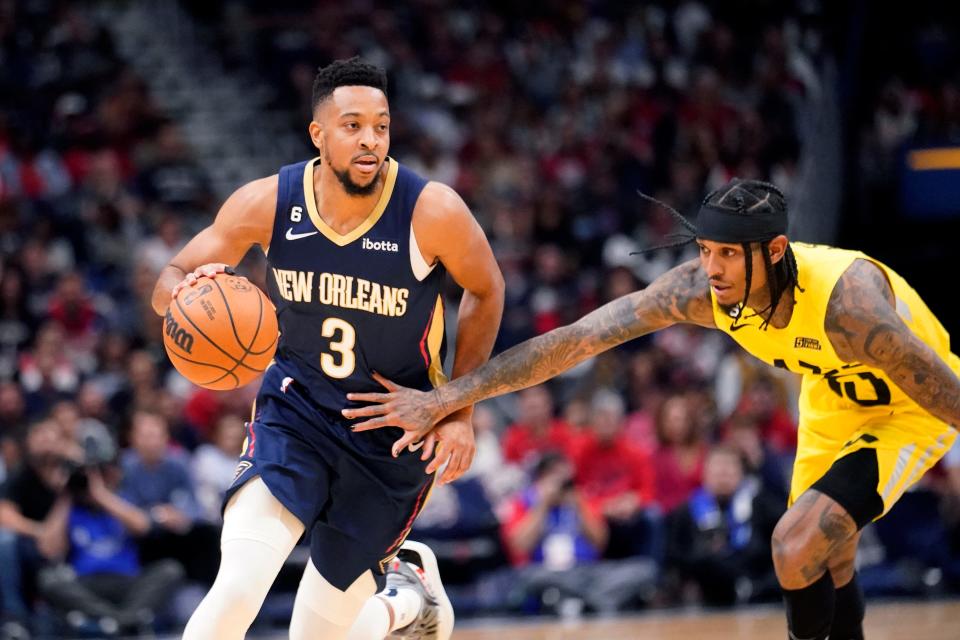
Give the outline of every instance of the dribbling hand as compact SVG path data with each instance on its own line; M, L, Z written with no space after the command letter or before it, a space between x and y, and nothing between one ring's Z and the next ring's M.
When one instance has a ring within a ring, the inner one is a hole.
M193 272L187 274L184 279L174 286L171 292L171 299L175 299L182 289L195 285L198 279L202 277L214 278L217 274L224 273L228 275L235 275L234 269L227 264L219 263L209 263L196 268Z

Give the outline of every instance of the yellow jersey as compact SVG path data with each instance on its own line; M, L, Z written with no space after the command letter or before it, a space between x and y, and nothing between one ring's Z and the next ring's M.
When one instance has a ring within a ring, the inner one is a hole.
M856 412L862 419L904 411L915 411L920 407L880 370L858 363L846 363L837 356L824 327L828 302L838 279L856 259L870 260L884 271L893 289L898 314L913 332L956 370L960 371L960 360L951 353L948 333L912 287L892 269L860 252L819 245L791 242L796 257L800 289L794 289L795 303L788 325L782 329L769 325L761 329L762 318L749 309L742 311L743 317L737 320L718 305L712 291L714 321L718 328L728 334L748 352L767 363L802 375L800 410L802 418L813 421L839 413Z

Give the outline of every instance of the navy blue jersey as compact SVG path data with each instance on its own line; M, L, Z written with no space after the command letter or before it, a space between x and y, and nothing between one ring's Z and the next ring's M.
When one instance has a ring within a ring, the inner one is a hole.
M268 292L277 309L281 335L275 361L283 371L306 389L314 404L337 412L348 405L345 393L383 390L370 374L375 371L404 386L425 390L443 382L442 361L446 349L441 288L445 272L441 264L431 270L424 265L412 232L412 212L426 181L389 158L382 195L368 218L351 232L343 236L328 226L317 212L312 179L316 159L281 168L275 222L268 254Z

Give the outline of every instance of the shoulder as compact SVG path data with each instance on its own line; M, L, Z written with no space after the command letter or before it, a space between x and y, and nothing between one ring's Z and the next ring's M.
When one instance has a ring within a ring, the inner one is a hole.
M882 268L867 258L857 258L849 265L836 282L830 295L825 313L824 328L839 356L848 361L855 360L862 355L862 342L874 328L894 322L896 315L894 294L886 275Z
M471 215L469 209L459 194L452 188L442 183L431 181L426 184L420 194L414 210L414 217L415 221L427 224L448 222L449 220Z
M257 208L269 205L270 210L274 209L279 187L279 178L277 173L266 177L251 181L238 188L228 199L227 203L246 208Z

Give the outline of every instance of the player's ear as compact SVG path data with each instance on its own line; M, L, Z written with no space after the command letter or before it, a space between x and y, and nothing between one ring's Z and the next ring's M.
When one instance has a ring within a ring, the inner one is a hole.
M788 244L788 240L786 236L781 234L770 240L768 246L771 262L775 264L783 258Z
M322 151L322 127L316 120L312 120L308 127L309 134L314 146L319 150Z

